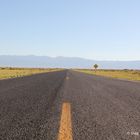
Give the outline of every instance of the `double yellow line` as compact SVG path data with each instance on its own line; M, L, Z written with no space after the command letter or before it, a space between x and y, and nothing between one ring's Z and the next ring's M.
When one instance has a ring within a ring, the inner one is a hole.
M70 103L63 103L62 110L61 118L60 123L60 127L58 136L58 140L73 140L72 134L72 130L71 115L71 107Z

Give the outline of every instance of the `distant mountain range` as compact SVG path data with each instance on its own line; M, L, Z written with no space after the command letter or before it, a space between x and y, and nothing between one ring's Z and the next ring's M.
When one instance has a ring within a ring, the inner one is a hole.
M8 55L0 55L0 67L38 67L45 68L49 67L70 68L90 68L96 63L98 64L100 68L105 69L140 69L140 61L101 61L85 59L81 58L73 57L57 57L39 56L35 56L31 55L27 56L18 56L12 55L14 56Z

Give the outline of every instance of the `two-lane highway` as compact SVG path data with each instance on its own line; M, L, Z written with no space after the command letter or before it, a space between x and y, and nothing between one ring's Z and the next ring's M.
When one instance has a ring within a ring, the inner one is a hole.
M140 83L119 80L97 76L89 75L86 74L68 70L64 70L64 71L42 74L21 78L0 81L0 139L5 140L62 140L124 140L140 140ZM72 136L66 137L67 134Z

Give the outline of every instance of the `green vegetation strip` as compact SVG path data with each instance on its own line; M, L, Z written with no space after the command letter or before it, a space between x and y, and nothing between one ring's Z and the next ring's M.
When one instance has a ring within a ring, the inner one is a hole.
M27 76L39 73L43 73L57 71L62 70L60 69L50 69L36 68L0 68L0 79L14 78L19 77Z
M79 69L75 71L83 72L89 74L104 76L116 78L121 79L131 80L136 81L140 81L140 70L98 70L94 71L96 70L84 69Z

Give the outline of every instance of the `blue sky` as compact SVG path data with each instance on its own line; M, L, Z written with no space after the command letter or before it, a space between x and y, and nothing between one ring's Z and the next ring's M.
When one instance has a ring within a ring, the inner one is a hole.
M99 60L140 60L140 0L0 0L0 55L38 55L57 56L80 57Z

